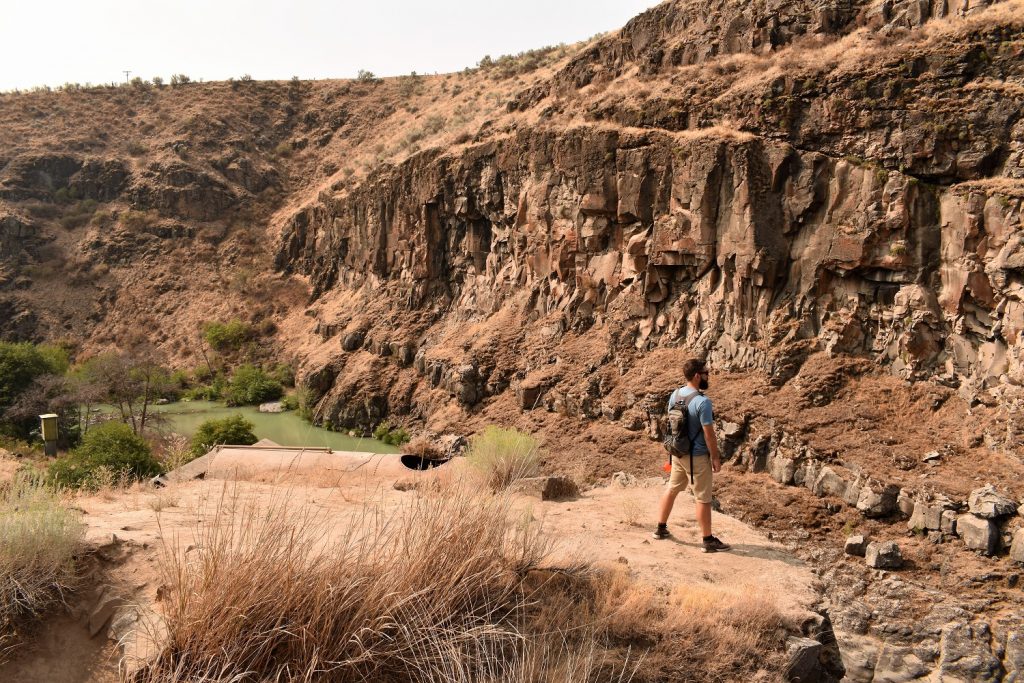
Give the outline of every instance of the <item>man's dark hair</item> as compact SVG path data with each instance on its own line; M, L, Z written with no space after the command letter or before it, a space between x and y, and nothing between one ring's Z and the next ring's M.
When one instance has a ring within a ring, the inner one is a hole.
M684 363L683 368L683 373L686 380L689 381L697 374L706 371L706 364L704 360L693 358L691 358Z

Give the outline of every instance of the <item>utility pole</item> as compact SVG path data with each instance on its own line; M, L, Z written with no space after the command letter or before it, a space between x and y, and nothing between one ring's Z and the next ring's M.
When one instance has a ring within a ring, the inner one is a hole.
M130 70L124 70L123 73L125 74L126 82L125 80L126 85L129 84L129 76L131 72Z

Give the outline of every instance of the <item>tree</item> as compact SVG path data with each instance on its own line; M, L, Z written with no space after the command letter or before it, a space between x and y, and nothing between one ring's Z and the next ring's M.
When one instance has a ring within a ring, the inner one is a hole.
M217 445L252 445L259 439L253 434L254 424L239 414L225 418L208 420L202 423L193 437L191 451L193 458L203 456Z
M11 405L20 393L29 387L36 378L45 374L63 374L68 367L67 354L56 347L34 345L30 343L16 343L0 342L0 410Z
M360 69L357 74L357 80L361 82L374 82L378 79L373 72L364 69Z
M106 353L89 360L82 367L84 379L97 385L107 401L118 408L122 422L128 424L136 434L142 434L152 418L150 408L155 401L174 389L168 372L158 361L154 351L146 349L140 349L133 353Z
M103 401L102 389L91 382L85 382L74 374L64 376L51 374L38 376L33 382L4 413L4 418L14 424L23 426L22 433L27 434L38 425L38 416L45 413L55 413L58 417L58 445L62 448L73 446L88 430L88 421L92 406Z
M56 346L0 342L0 416L6 424L4 429L22 437L26 437L37 424L37 416L43 412L49 412L47 400L54 393L53 386L60 383L60 376L66 372L69 363L66 351ZM53 377L46 387L33 389L38 381L45 377ZM38 412L29 412L41 408Z

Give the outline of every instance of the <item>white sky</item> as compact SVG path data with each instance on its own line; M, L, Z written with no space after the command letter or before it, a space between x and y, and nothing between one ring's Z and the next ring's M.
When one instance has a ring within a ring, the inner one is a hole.
M167 81L172 73L185 73L195 80L219 80L248 73L257 79L353 78L359 69L367 69L381 76L455 71L475 64L486 53L493 57L562 42L569 43L617 28L658 0L420 0L349 1L187 0L156 2L149 0L0 0L0 91L42 85L58 86L66 82L97 83L124 80L124 69L146 79L159 75Z

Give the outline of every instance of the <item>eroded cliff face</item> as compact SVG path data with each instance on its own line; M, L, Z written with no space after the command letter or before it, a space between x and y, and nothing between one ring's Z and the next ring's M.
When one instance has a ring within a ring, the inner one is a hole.
M446 315L469 320L493 315L511 298L526 296L525 322L559 311L562 330L612 325L637 349L682 345L709 356L722 367L763 369L780 383L790 378L813 350L869 356L907 379L937 378L973 397L985 391L1009 399L1024 380L1021 332L1023 325L1021 200L1004 194L929 185L909 176L751 136L610 130L583 127L563 132L532 130L452 156L423 155L340 198L327 197L291 219L278 260L279 266L310 274L315 298L335 288L369 287L412 308L434 308L433 324ZM401 331L415 347L429 349L428 328Z

